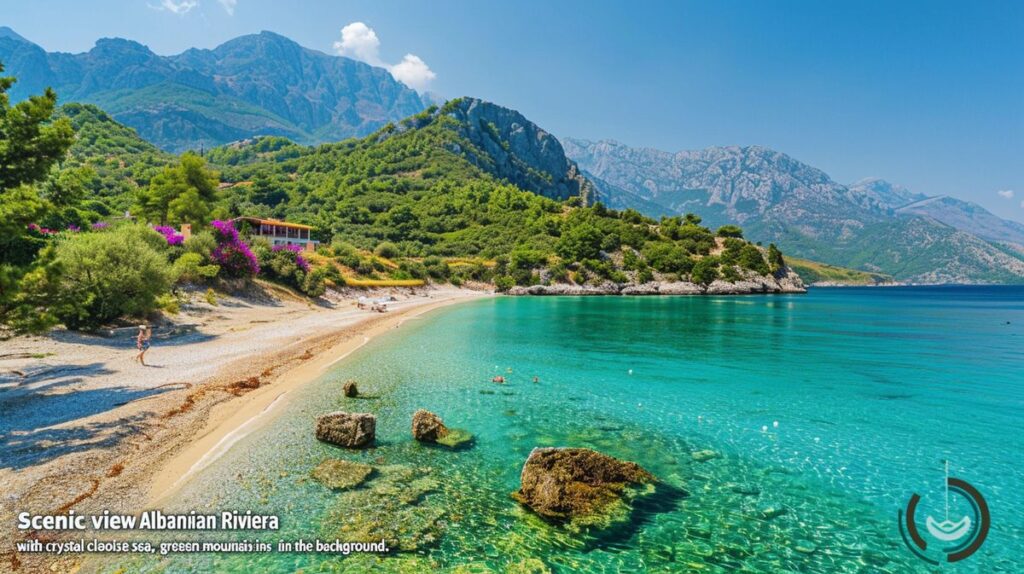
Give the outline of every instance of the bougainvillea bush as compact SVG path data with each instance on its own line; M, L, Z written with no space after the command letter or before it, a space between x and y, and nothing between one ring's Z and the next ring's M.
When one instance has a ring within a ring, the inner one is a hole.
M309 262L301 255L302 247L298 245L276 245L272 247L265 241L254 243L254 248L259 261L263 276L269 279L292 287L306 294L314 297L322 295L325 290L325 274L318 269L311 270Z
M211 224L217 244L211 254L212 261L220 266L220 272L223 277L230 278L252 278L260 272L260 264L250 248L240 237L232 222L228 221L214 220Z
M185 239L183 235L177 232L173 227L167 226L153 226L153 229L164 236L169 246L179 246L183 244Z

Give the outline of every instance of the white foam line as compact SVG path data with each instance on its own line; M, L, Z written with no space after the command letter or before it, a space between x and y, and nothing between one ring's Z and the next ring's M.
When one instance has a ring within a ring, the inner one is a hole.
M251 418L234 430L226 435L206 453L183 475L172 485L171 489L176 487L194 474L204 469L225 453L235 444L250 433L256 422L278 405L280 401L288 392L284 392L279 395L259 413Z

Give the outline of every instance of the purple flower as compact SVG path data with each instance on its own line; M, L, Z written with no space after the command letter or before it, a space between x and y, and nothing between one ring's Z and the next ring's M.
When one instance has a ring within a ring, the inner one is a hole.
M78 226L73 224L69 224L71 225L68 225L67 230L70 232L78 232L82 229Z
M177 246L183 244L184 240L184 236L176 231L173 227L167 226L153 226L153 229L164 236L169 246Z
M295 254L295 264L305 272L308 272L310 268L309 264L300 254L303 250L303 246L296 244L279 244L272 247L273 252L289 251Z
M39 225L35 223L29 223L27 227L29 230L34 231L38 233L41 233L41 229Z
M101 221L100 222L96 222L91 225L91 228L96 231L97 231L109 228L109 223Z
M211 222L211 224L215 231L218 241L228 243L239 241L239 237L237 229L236 230L232 221L215 220Z
M211 222L218 244L211 254L211 258L220 265L226 276L239 278L253 276L259 273L260 269L256 256L252 252L247 244L241 240L232 222L216 220Z

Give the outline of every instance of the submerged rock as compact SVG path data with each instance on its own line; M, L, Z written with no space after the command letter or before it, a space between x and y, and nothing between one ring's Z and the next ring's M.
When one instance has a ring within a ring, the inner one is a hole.
M371 445L375 439L375 431L376 419L373 414L365 413L348 413L339 411L319 416L317 420L316 431L316 436L318 440L350 448L361 448Z
M473 434L463 429L452 428L448 429L446 434L438 438L436 443L453 449L457 449L471 443L474 439Z
M443 423L440 417L431 412L424 409L419 409L414 414L412 418L412 435L417 441L426 442L438 442L438 439L448 434L448 430Z
M521 488L511 496L540 515L548 518L569 519L606 513L621 505L628 486L656 483L655 477L635 463L622 461L595 451L583 448L534 448L523 467L521 475Z
M712 450L699 450L701 451L696 451L691 454L693 460L699 462L703 462L714 459L719 457L718 453Z
M334 489L342 490L355 487L363 483L373 472L373 467L367 465L339 459L326 459L312 471L311 475L314 479L328 487Z
M345 397L353 398L358 396L359 392L355 380L349 380L344 383L343 388L343 393Z
M372 487L347 490L341 493L323 519L322 533L326 538L365 542L385 540L391 550L412 552L437 543L444 531L447 510L443 500L433 499L428 494L439 489L439 483L430 476L430 469L398 465L385 465L376 468L377 474L371 482Z

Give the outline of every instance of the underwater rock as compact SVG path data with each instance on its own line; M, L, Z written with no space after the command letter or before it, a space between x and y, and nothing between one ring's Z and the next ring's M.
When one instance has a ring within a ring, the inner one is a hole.
M457 449L472 442L474 438L473 434L463 429L449 428L451 429L447 429L447 433L440 437L435 441L439 444L453 449Z
M412 435L417 441L426 442L438 442L438 439L448 434L448 430L443 423L440 417L431 412L424 409L419 409L414 414L412 418Z
M326 459L312 471L311 475L314 479L328 487L334 489L342 490L355 487L363 483L373 472L373 467L367 465L339 459Z
M749 496L759 496L762 490L757 485L745 483L734 484L736 483L730 483L729 486L731 491L738 494Z
M692 459L698 462L703 462L714 459L719 457L718 453L712 450L702 450L691 453Z
M622 461L595 451L583 448L533 448L521 472L521 488L512 494L513 498L527 506L539 515L549 518L573 518L613 511L622 504L628 485L654 484L658 479L635 463Z
M758 510L758 516L765 520L771 520L784 515L788 512L786 508L782 507L766 507Z
M339 411L319 416L317 420L316 431L316 438L322 441L350 448L361 448L371 445L375 439L375 431L376 419L373 414L365 413L349 413Z
M385 540L390 549L405 552L413 552L439 542L445 529L447 510L443 500L430 498L426 495L439 489L439 483L431 477L429 468L419 468L401 465L384 465L376 468L377 474L372 481L372 488L362 488L347 490L340 494L323 520L322 534L328 538L365 542Z
M343 388L343 393L345 397L353 398L358 396L359 392L355 380L349 380L344 383Z
M551 569L540 559L531 557L508 565L505 570L506 574L551 574Z

